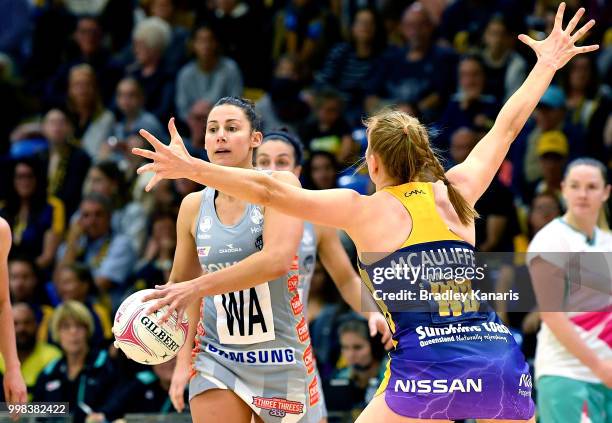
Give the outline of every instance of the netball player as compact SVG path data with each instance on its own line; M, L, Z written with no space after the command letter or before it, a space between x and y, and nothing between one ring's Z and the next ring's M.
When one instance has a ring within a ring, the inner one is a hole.
M6 369L3 377L4 401L11 403L27 403L27 397L26 385L21 374L20 365L16 348L14 326L12 311L9 294L9 289L8 266L7 262L12 240L10 227L4 219L0 218L0 334L0 354L4 360Z
M195 300L188 313L190 324L189 340L196 336L192 370L189 346L181 348L170 393L177 407L182 408L176 392L190 379L189 388L190 406L194 421L209 422L223 421L249 423L254 413L258 415L255 421L309 422L318 423L322 415L318 386L308 331L297 289L298 265L295 258L303 232L301 221L270 209L263 209L210 188L185 197L180 209L177 224L177 249L170 279L175 282L196 277L204 273L217 281L219 287L200 302ZM261 142L260 123L250 102L235 98L223 98L212 108L207 121L205 143L210 160L217 165L252 169L253 151ZM283 182L296 183L281 173L277 173Z
M175 129L171 128L171 144L167 147L145 131L140 131L154 147L156 151L132 150L137 154L155 161L138 169L157 172L148 185L149 190L159 179L187 177L242 199L315 223L344 229L353 240L359 253L364 282L373 290L373 276L386 259L370 260L366 252L390 252L417 256L416 264L435 251L447 261L461 253L464 257L473 255L475 210L473 206L490 184L510 146L532 112L557 71L576 54L596 50L597 46L574 47L574 43L582 37L595 22L590 22L572 34L585 10L581 8L563 31L562 21L565 4L560 4L552 33L544 41L536 41L524 35L518 37L536 52L537 62L526 80L501 110L492 129L477 145L464 162L445 172L430 147L426 130L417 120L402 112L385 111L369 119L366 160L370 177L378 189L372 196L362 196L351 190L308 191L253 170L222 167L190 157ZM486 312L468 303L454 303L452 308L427 301L417 307L430 307L426 312L399 312L378 301L390 323L395 344L386 376L377 395L362 413L357 422L445 422L473 417L481 421L535 421L528 366L509 332L493 312ZM218 292L219 285L214 278L206 275L187 282L161 287L155 295L159 299L154 308L169 305L169 311L182 310L193 301L194 294L204 296ZM440 284L421 279L417 285L432 290ZM457 286L451 279L446 286Z
M609 336L612 332L612 313L610 309L610 276L605 265L605 274L607 281L597 290L589 290L585 283L576 291L578 280L569 280L569 291L564 282L567 265L572 253L591 253L583 256L585 261L603 256L602 252L612 252L612 236L609 232L604 210L604 206L610 194L610 187L607 183L607 170L603 164L593 159L576 159L568 165L562 184L562 193L568 211L542 228L530 243L528 251L529 267L535 287L542 286L548 299L566 296L568 313L560 312L561 307L553 310L550 303L540 314L543 323L539 332L535 360L538 414L542 423L566 422L579 423L583 410L593 423L612 423L612 349ZM605 307L598 307L594 304L584 305L584 301L596 300ZM575 302L582 297L581 305ZM599 267L591 265L591 271Z

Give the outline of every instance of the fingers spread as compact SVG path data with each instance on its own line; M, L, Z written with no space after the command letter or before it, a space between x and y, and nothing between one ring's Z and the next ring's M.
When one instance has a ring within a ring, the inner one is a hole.
M177 309L177 316L175 328L176 330L180 330L181 326L182 318L184 311L181 307L180 309Z
M162 300L157 301L147 309L146 314L149 315L154 313L159 310L167 304L167 300L162 299Z
M137 169L137 174L139 174L139 175L146 172L155 172L154 165L154 163L150 163L143 165Z
M160 292L154 291L149 294L146 295L142 298L142 302L145 302L163 297L163 294Z
M155 173L155 174L151 180L149 182L145 188L145 191L148 192L161 180L164 179L157 173Z
M156 151L158 151L164 148L166 148L166 146L162 143L154 136L144 129L139 130L139 134L143 137L153 146Z
M583 16L585 12L585 8L580 8L573 17L568 24L565 30L566 34L570 34L573 32L582 16Z
M154 160L157 158L157 154L153 151L148 150L139 148L133 148L132 151L133 154L149 159Z
M520 34L518 37L519 40L525 44L531 47L535 42L532 38L527 35L523 34Z
M168 129L171 136L172 141L173 140L178 137L180 138L180 135L179 135L175 125L175 120L173 116L169 121L168 125Z
M579 54L591 52L597 50L599 47L599 45L588 45L590 46L577 47L575 48L576 54Z
M166 323L169 319L176 308L176 304L174 302L170 305L169 305L167 310L160 320L160 323Z
M559 5L555 19L554 28L555 29L562 30L562 25L563 17L566 5L564 1Z
M583 37L589 29L590 30L595 24L595 20L591 20L588 22L583 26L574 34L570 38L572 43L574 43Z

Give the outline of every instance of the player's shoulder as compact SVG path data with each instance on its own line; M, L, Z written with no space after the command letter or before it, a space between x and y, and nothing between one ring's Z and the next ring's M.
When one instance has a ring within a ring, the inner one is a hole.
M528 248L528 252L543 251L558 251L563 245L562 239L564 239L564 235L568 232L568 228L557 218L547 224L538 231L530 242Z
M599 238L598 243L600 245L606 250L604 251L612 251L612 232L609 230L602 229L598 228L597 231L597 237Z
M193 192L186 195L183 199L181 203L181 209L185 207L186 208L200 207L199 206L200 204L205 191L206 190L201 190L199 191Z

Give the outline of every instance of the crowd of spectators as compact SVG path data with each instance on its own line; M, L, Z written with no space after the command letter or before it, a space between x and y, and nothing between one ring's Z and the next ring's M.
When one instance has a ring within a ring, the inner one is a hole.
M69 401L77 422L113 420L131 412L169 412L167 394L173 364L142 368L129 361L111 346L111 313L129 293L167 282L176 244L176 212L184 195L204 188L188 180L163 181L150 193L143 191L151 175L135 173L143 159L128 153L134 147L146 147L137 130L144 128L161 139L168 139L164 125L174 116L190 153L205 160L204 127L213 104L223 96L244 96L254 101L267 130L286 127L300 135L305 148L303 185L314 190L348 186L365 194L373 189L366 176L352 168L366 150L361 118L383 106L393 105L419 118L430 127L431 139L448 167L463 161L493 123L500 108L524 80L536 58L515 37L524 32L537 39L551 31L558 0L138 0L6 0L0 18L0 211L13 230L13 244L9 264L11 293L19 356L31 399L39 401ZM612 167L612 28L612 2L568 0L568 16L583 5L588 9L584 18L599 21L584 44L600 44L599 52L575 57L547 90L527 125L517 138L490 189L478 203L477 248L481 251L523 252L536 231L565 209L559 191L565 164L574 157L589 155ZM370 340L365 326L343 305L323 269L317 266L308 307L313 343L331 411L356 412L371 398L385 361L380 345ZM503 315L523 340L527 358L533 357L533 334L538 328L537 314Z

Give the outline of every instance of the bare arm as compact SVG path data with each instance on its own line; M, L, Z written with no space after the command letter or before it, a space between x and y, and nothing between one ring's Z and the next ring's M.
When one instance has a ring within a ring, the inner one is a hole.
M319 226L318 229L320 241L318 247L318 255L323 265L331 277L342 297L351 307L355 311L367 318L370 314L363 312L363 307L361 301L361 280L358 274L354 270L337 234L337 230L333 228Z
M9 283L7 260L12 240L10 228L7 222L0 218L0 334L0 353L4 359L6 368L6 373L4 379L4 392L7 402L26 402L26 387L20 372L20 364L17 353L15 339L14 325L8 287Z
M536 64L521 87L511 96L501 110L492 128L476 146L464 162L447 171L447 178L460 192L469 203L473 206L487 188L498 170L512 143L521 130L555 75L556 71L562 67L575 55L595 50L598 46L575 47L574 43L580 39L594 24L593 19L571 36L585 10L581 8L569 23L565 30L562 29L563 13L565 9L565 3L560 3L553 30L546 40L536 41L524 35L518 38L532 48L538 57Z
M188 178L204 185L212 187L229 195L251 203L274 209L284 214L314 223L343 229L350 233L352 228L358 226L362 215L364 198L354 191L346 189L320 190L316 191L306 190L286 182L296 178L288 172L285 179L270 176L254 170L215 165L189 156L172 120L168 123L172 141L168 147L144 129L139 132L154 146L155 150L133 149L133 153L155 161L141 167L138 172L154 171L155 175L147 186L148 191L161 179Z
M266 208L264 212L265 222L263 233L263 249L249 256L236 264L195 280L201 282L201 295L208 296L247 289L275 279L287 273L293 261L299 246L303 231L303 225L300 220L286 215L272 208ZM276 179L299 186L299 182L294 175L286 173L280 174L276 173L272 179Z
M17 355L15 344L15 339L14 326L8 286L9 286L8 271L7 261L12 239L9 226L4 220L0 220L0 321L0 331L3 335L0 339L0 351L5 361L7 368L15 368L19 369L20 364Z
M182 202L177 221L177 242L173 264L169 279L169 284L198 277L203 273L197 257L195 243L191 230L192 223L196 220L201 195L195 194L189 194ZM192 352L197 329L200 319L200 301L191 302L186 311L189 323L187 336L184 344L178 352L176 365L169 391L170 398L175 408L180 412L184 409L183 393L189 379L192 363Z
M612 386L612 363L603 360L582 340L575 327L563 311L540 311L540 317L567 351L578 359L583 364L594 372L608 386ZM564 271L558 267L539 257L531 259L529 270L534 285L534 289L541 309L548 310L561 310ZM560 308L552 308L556 305Z
M224 293L239 291L253 287L280 277L288 272L296 255L303 231L303 225L300 220L286 215L271 208L267 208L264 213L266 223L263 232L263 249L247 257L243 260L233 265L218 271L204 275L174 286L167 286L144 298L149 299L162 298L148 311L150 312L169 304L168 310L161 320L166 320L174 309L180 314L195 297L211 296ZM274 178L278 178L290 187L289 183L300 184L292 173L274 173Z

